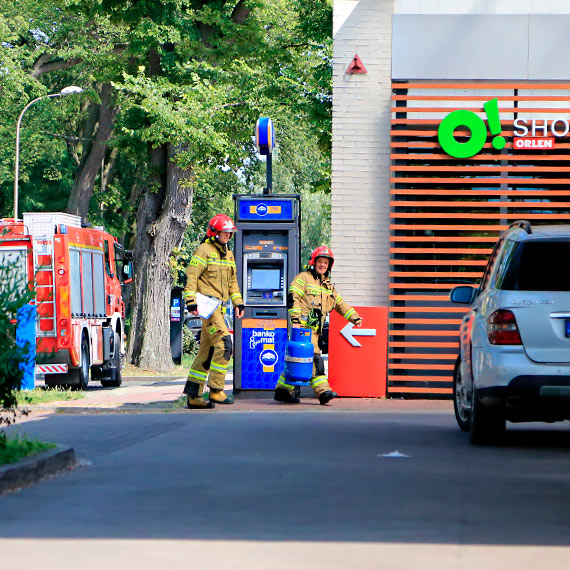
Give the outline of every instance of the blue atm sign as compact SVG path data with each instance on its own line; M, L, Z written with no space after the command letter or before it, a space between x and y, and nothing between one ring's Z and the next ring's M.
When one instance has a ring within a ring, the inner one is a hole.
M270 200L256 199L248 200L242 199L239 203L238 220L243 221L291 221L294 219L293 200Z
M287 341L287 319L243 319L242 328L241 389L273 390L283 369L284 363L285 346Z
M256 145L260 154L263 155L270 155L275 147L274 132L273 124L270 118L266 117L262 117L257 121L256 128Z

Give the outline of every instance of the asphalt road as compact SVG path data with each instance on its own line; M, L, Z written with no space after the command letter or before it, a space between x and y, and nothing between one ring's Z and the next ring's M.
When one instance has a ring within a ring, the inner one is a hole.
M507 439L500 447L472 447L450 413L370 413L336 411L332 408L324 412L242 412L115 415L55 415L21 424L16 428L39 438L73 446L83 466L0 498L0 544L3 568L21 564L24 553L31 568L155 568L158 564L178 568L438 568L567 568L570 563L570 433L569 424L510 426Z

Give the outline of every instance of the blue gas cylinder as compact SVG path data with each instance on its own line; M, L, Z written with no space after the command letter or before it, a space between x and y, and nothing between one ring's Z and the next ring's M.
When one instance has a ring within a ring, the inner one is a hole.
M284 376L287 382L291 384L298 383L306 383L312 378L314 348L311 341L312 332L310 329L296 328L292 328L292 335L290 340L286 343L285 350L285 361Z

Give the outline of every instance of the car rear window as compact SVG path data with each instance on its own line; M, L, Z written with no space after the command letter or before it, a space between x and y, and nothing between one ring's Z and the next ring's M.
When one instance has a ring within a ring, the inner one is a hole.
M505 264L504 271L498 275L496 285L499 289L506 290L531 291L570 291L570 241L545 241L535 241L519 242L509 253L510 262Z

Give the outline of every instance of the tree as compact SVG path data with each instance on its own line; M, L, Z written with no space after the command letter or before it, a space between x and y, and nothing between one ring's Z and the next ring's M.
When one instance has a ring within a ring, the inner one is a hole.
M0 102L4 114L0 119L0 155L10 164L13 125L20 108L33 96L58 90L65 85L78 84L86 89L80 101L58 101L57 105L39 105L27 124L21 179L28 209L50 208L63 203L67 210L104 225L134 247L136 267L129 359L136 365L163 370L170 366L168 335L169 292L172 280L170 253L185 255L202 233L207 217L219 209L231 214L230 193L255 191L263 167L252 142L253 127L258 116L271 116L278 129L279 148L274 163L283 191L330 191L330 111L332 0L174 0L125 3L119 0L22 0L5 0L0 26L4 42L0 44L0 89L14 95ZM6 211L10 198L10 170L0 166L0 206Z
M11 165L13 156L13 127L20 111L31 98L59 90L74 83L79 84L86 90L81 112L70 112L69 102L34 107L33 116L27 115L28 128L22 130L22 153L21 169L24 197L38 195L33 188L51 181L58 186L60 202L62 185L66 187L73 181L67 201L67 211L79 215L86 221L94 182L105 156L116 110L113 104L113 95L110 80L118 77L125 61L122 55L126 45L123 37L126 28L112 24L101 12L98 1L57 2L25 0L21 1L5 0L0 18L0 32L3 41L0 46L2 107L3 113L0 130L12 144L5 165ZM9 173L0 169L0 187L4 190ZM33 206L39 206L36 200L26 200L22 206ZM53 196L43 194L50 203ZM2 145L3 151L9 147Z
M232 65L231 55L239 54L243 40L234 28L242 26L249 13L244 1L234 3L219 2L213 7L205 2L195 2L196 10L189 14L176 2L170 14L153 9L152 3L148 3L146 11L132 13L137 20L134 36L138 36L147 25L147 16L151 13L155 24L161 23L161 33L154 37L145 32L148 59L145 66L140 66L136 75L124 74L124 81L117 86L128 100L139 122L134 124L133 134L148 144L151 175L141 195L137 211L134 256L136 273L129 347L129 360L139 366L163 370L171 367L168 337L170 292L172 281L168 259L173 250L180 245L190 217L194 186L208 169L235 164L241 144L230 140L237 124L230 114L236 115L244 105L233 103L236 96L232 82L240 72L241 65Z

